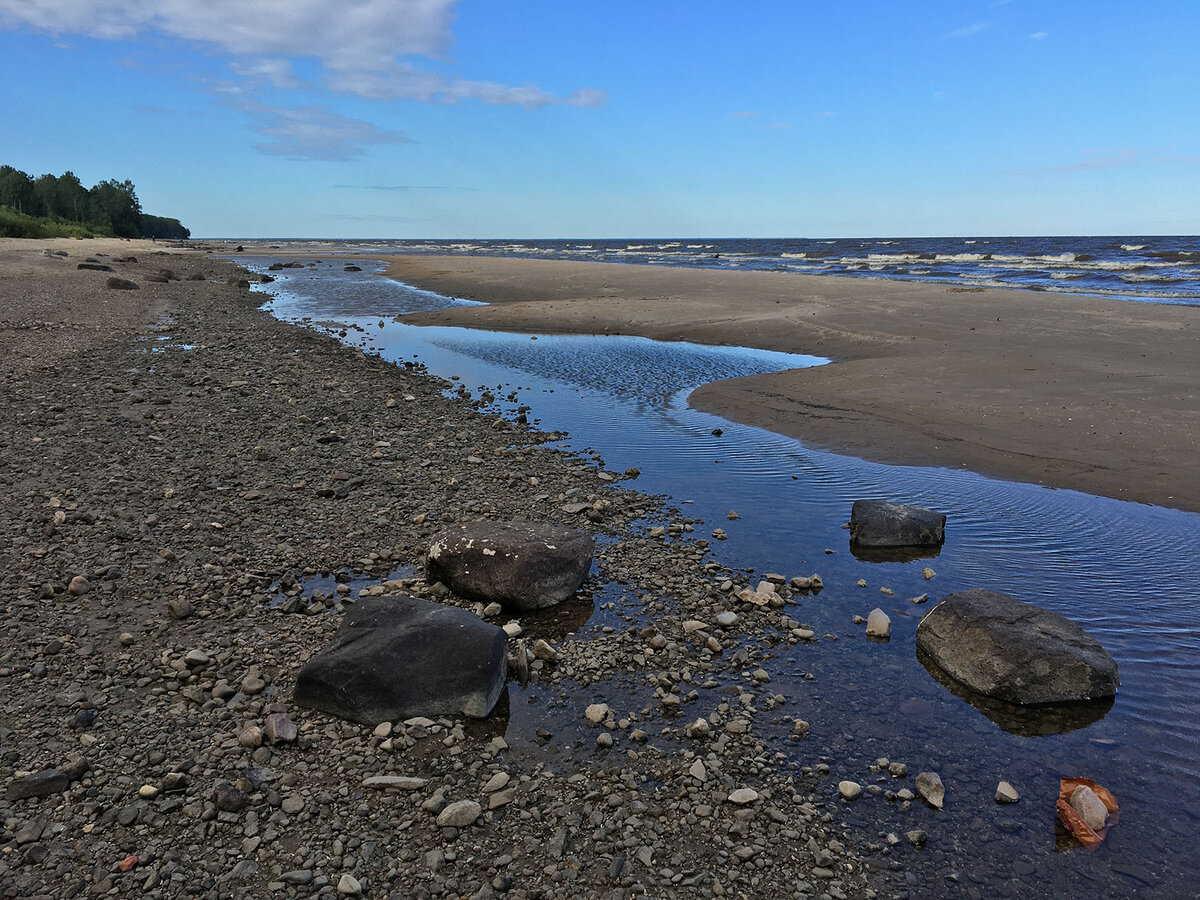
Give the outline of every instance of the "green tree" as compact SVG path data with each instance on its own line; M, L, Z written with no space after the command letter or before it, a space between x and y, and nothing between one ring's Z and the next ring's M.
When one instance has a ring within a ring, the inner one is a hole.
M10 206L19 213L34 214L35 207L33 181L28 174L9 165L1 165L0 170L0 205Z
M121 237L139 237L141 233L141 208L133 184L128 180L121 182L111 179L97 184L90 190L91 221L110 227L114 235Z

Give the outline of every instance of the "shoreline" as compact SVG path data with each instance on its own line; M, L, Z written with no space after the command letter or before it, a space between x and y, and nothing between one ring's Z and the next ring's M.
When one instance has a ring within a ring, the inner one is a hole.
M682 886L720 896L790 897L801 881L853 897L897 894L905 868L927 877L916 850L888 872L868 863L870 833L845 824L835 789L839 778L867 778L864 759L829 755L820 770L760 764L781 743L768 732L796 717L771 685L745 681L742 670L765 664L780 641L817 655L824 645L798 635L786 583L771 605L742 604L733 594L755 582L709 558L707 542L690 538L683 514L606 476L587 457L542 446L555 438L444 395L447 382L347 347L333 337L274 319L235 265L197 253L160 254L151 244L0 240L0 288L10 301L0 318L0 528L13 539L0 547L0 707L5 754L0 759L0 883L23 896L114 892L174 897L182 879L208 896L254 897L295 891L333 893L348 874L367 896L488 895L497 883L513 898L671 892ZM486 614L421 575L430 541L446 525L512 517L573 527L600 537L595 573L557 618L524 614L510 654L546 640L554 656L531 658L529 693L509 681L510 701L487 720L389 723L386 733L293 705L292 690L300 666L331 639L351 590L434 599ZM437 811L459 799L481 804L477 820L458 829L437 826ZM382 773L416 779L407 793L373 789L363 782ZM31 774L55 772L54 779L27 798L12 791ZM611 705L611 721L591 726L584 712L598 700ZM736 607L737 628L694 627ZM330 582L323 602L300 591L312 577ZM269 718L282 714L297 733L275 739ZM684 733L699 716L713 728L711 740ZM880 804L876 814L905 822L918 816ZM746 810L728 798L744 786L756 797ZM108 290L108 276L133 280L137 290ZM75 268L88 255L114 273ZM65 248L69 258L43 257L45 247Z
M734 272L620 264L479 257L399 256L386 258L388 277L443 294L484 301L488 306L409 315L407 322L518 331L639 335L656 339L739 345L830 357L831 365L711 383L698 388L688 400L694 407L843 453L892 464L964 468L986 475L1195 512L1200 511L1200 421L1194 399L1199 393L1195 331L1200 309L1008 289L956 289L947 285L778 273Z

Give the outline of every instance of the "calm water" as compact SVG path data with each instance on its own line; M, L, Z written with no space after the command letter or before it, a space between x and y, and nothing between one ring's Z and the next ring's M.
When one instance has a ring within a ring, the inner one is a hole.
M773 687L789 699L784 712L811 721L813 734L800 744L786 741L786 724L764 713L759 720L794 764L831 760L830 795L840 777L872 783L867 766L879 756L907 762L911 771L938 770L949 789L946 809L939 814L921 805L906 812L876 796L838 807L836 814L869 836L924 827L931 841L922 854L904 844L891 856L918 879L913 896L966 896L972 886L983 896L1197 897L1200 749L1200 515L984 478L966 471L882 465L809 449L797 441L690 410L685 397L697 385L712 379L821 363L813 357L616 337L518 335L442 327L419 328L390 320L408 311L459 303L378 278L371 271L345 274L337 261L276 273L271 310L280 317L357 325L345 340L394 360L419 358L436 376L457 376L477 397L483 388L517 390L515 405L528 404L543 429L569 431L565 447L598 451L610 471L639 467L638 490L668 494L687 516L704 520L697 537L719 526L730 538L711 547L721 563L792 575L821 572L828 588L791 611L793 617L839 639L784 649L768 665ZM997 588L1080 621L1120 662L1122 687L1112 708L1087 709L1080 722L1014 720L1005 709L985 714L931 677L914 655L914 632L924 607L906 600L929 591L931 604L949 592L969 587ZM937 508L948 514L947 542L935 558L876 563L854 558L842 528L854 498L880 497ZM1122 806L1120 823L1097 853L1055 853L1054 805L1059 775L1085 775L1112 789ZM516 753L541 754L531 735L560 697L516 693L506 734ZM877 605L893 616L893 637L887 644L869 642L851 620ZM1014 807L997 807L991 799L999 779L1012 781L1023 797ZM583 613L579 634L599 625ZM239 259L264 270L268 259ZM922 579L925 565L937 570L935 580ZM701 698L698 714L720 701Z
M1014 287L1038 290L1107 296L1150 302L1200 305L1200 236L1112 237L928 238L880 239L724 239L682 240L384 241L275 241L277 246L325 245L330 253L477 255L620 262L638 264L787 272L939 282L968 286Z

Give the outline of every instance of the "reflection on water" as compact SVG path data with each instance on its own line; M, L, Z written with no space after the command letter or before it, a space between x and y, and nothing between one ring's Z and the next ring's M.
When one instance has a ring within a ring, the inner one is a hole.
M941 545L928 545L897 547L865 547L852 542L849 546L850 551L855 558L863 562L884 563L890 562L901 563L932 559L941 555Z
M830 759L834 786L840 777L869 782L876 758L906 761L912 771L937 770L948 787L947 808L937 813L918 804L906 809L875 796L834 807L836 816L870 834L925 829L931 836L925 852L904 858L904 865L931 875L920 883L920 896L957 896L976 883L983 897L1087 891L1095 896L1193 897L1191 876L1178 871L1166 848L1192 846L1200 828L1200 811L1191 802L1200 773L1200 608L1193 599L1200 576L1200 515L996 480L959 470L887 466L813 450L795 440L691 410L685 400L691 388L710 379L820 362L812 358L623 338L513 335L454 328L418 328L389 320L413 304L454 303L371 275L381 268L364 262L364 273L342 273L341 262L279 273L273 312L286 319L328 319L348 325L346 341L396 360L418 360L437 376L455 376L475 397L489 391L502 412L527 407L543 429L569 433L572 449L594 451L608 469L640 468L639 490L670 495L686 514L729 535L713 549L727 565L792 575L822 574L826 588L816 597L798 597L790 616L832 639L777 647L763 660L788 714L811 722L809 738L794 743L787 720L761 716L759 728L799 766ZM925 607L908 601L928 593L930 606L952 591L975 587L1001 590L1073 619L1100 641L1119 663L1123 684L1108 714L1096 707L1074 711L1091 722L1044 721L961 700L958 691L933 679L914 654L916 626ZM876 497L937 509L947 514L946 542L937 557L860 558L850 550L845 524L854 499ZM1054 855L1051 824L1060 774L1092 777L1117 793L1125 816L1098 853ZM545 704L556 702L533 686L513 694L508 738L516 753L531 738ZM893 620L890 643L871 642L852 620L879 605ZM999 814L992 798L998 779L1012 782L1025 799ZM968 860L957 881L943 881ZM570 628L596 628L597 617Z
M1028 705L1013 704L975 692L952 677L918 647L916 651L917 658L932 678L953 694L969 703L1006 732L1023 737L1031 737L1062 734L1091 725L1104 717L1116 702L1114 697L1071 703Z

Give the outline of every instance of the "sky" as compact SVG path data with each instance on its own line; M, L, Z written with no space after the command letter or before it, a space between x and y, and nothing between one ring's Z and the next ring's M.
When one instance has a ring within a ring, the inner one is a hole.
M109 177L134 181L145 212L179 218L199 237L526 238L681 237L861 237L1200 233L1200 2L1036 0L744 0L739 4L701 0L203 0L0 0L0 161L34 174L74 171L87 186Z

